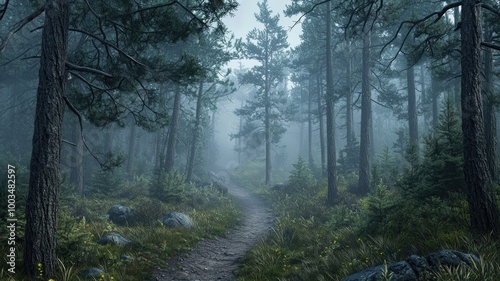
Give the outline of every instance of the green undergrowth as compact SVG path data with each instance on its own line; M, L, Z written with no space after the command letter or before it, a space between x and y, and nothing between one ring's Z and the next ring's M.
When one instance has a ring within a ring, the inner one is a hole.
M256 280L340 280L344 277L370 267L403 260L414 254L424 256L443 249L451 249L475 254L481 258L481 263L471 268L445 268L435 275L429 276L429 280L500 280L500 241L490 238L472 239L468 229L467 214L467 205L464 198L420 198L418 202L397 188L389 188L381 182L376 184L369 196L357 197L348 192L348 188L355 178L355 174L338 178L339 188L336 205L327 207L327 184L325 180L314 180L305 162L300 158L286 185L280 188L261 185L253 188L251 182L247 182L246 186L265 199L273 206L277 219L276 224L267 240L261 242L249 251L238 273L239 281ZM387 271L382 280L390 280L390 275Z
M85 280L80 276L83 270L93 267L102 269L105 273L95 280L105 281L112 280L132 281L146 280L156 267L165 267L169 258L186 252L203 239L224 236L229 228L233 227L240 222L241 214L232 197L226 194L222 194L212 187L199 188L179 182L175 188L165 183L153 190L157 192L170 192L169 196L162 195L156 196L148 192L152 189L151 180L144 178L136 178L123 182L119 188L108 194L99 193L94 190L96 195L82 198L64 190L71 187L63 187L63 197L60 202L57 232L57 252L60 259L56 281ZM189 229L175 228L167 228L158 219L166 213L172 211L181 212L191 216L195 226ZM117 204L127 206L133 209L134 219L126 226L118 226L109 221L106 214L110 207ZM17 266L16 275L8 273L4 262L0 268L0 280L28 281L19 273L22 262L22 244L24 229L18 228ZM111 245L101 245L96 242L110 232L115 232L132 241L132 243L122 247ZM6 253L4 236L0 238L0 252Z

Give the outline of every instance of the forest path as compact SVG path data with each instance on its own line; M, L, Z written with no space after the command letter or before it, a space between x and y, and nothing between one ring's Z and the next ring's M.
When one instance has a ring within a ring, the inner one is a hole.
M202 241L185 256L176 257L168 262L169 266L167 269L158 269L154 274L154 280L163 281L179 280L188 281L192 281L235 280L235 271L240 264L241 260L246 254L249 249L268 235L274 222L274 216L269 206L261 199L242 188L232 183L227 183L228 190L237 200L238 204L242 210L243 218L242 223L238 226L229 230L227 236L214 239L206 239Z

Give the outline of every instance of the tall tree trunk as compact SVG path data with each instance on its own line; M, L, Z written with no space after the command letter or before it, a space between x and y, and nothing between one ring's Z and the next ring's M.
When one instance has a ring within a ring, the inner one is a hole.
M453 79L452 85L453 84L452 89L454 97L454 103L457 109L461 107L461 100L460 83L459 79ZM456 25L457 25L457 29L460 20L461 14L460 16L460 11L459 7L455 7L453 11L454 11L455 26ZM458 67L458 62L453 61L452 64L453 64L452 68L453 67L452 71L453 71L457 68L454 67ZM454 38L458 41L460 40L458 32L454 32L453 36L457 36Z
M483 100L485 101L484 112L485 135L488 165L488 166L492 180L496 180L498 176L497 142L496 133L497 135L496 120L495 96L493 89L493 58L491 49L487 48L484 51L484 79ZM485 28L485 42L491 42L491 34L487 25Z
M332 32L331 9L331 1L327 2L326 19L326 79L327 83L326 96L327 140L327 169L328 187L327 202L329 205L333 205L337 196L336 173L336 156L335 133L334 95L333 67L332 48Z
M136 148L137 132L137 128L135 122L133 122L130 132L129 140L128 155L126 170L126 172L130 177L132 170L133 163L135 160L135 152Z
M242 148L243 150L242 143L242 136L238 137L238 165L241 166L242 164ZM241 132L243 127L243 117L244 116L240 115L239 120L239 127L238 132ZM241 107L239 108L243 108L244 104L244 100L242 99L241 103Z
M361 113L361 123L360 146L359 178L357 194L364 195L368 193L370 189L370 172L371 156L370 152L371 148L371 128L370 126L372 117L371 108L371 97L370 74L370 58L371 32L367 31L363 38L363 42L362 57L363 61L362 78L362 90Z
M429 119L428 104L427 102L428 100L427 96L428 94L426 90L425 75L425 62L423 62L420 66L420 80L422 97L421 100L422 103L424 108L423 112L424 120L424 126L423 130L426 134L427 133L429 129Z
M485 235L492 233L497 237L499 233L499 214L493 187L492 179L488 170L488 165L486 153L483 117L482 112L481 85L481 32L480 11L475 0L462 0L461 29L461 65L462 69L461 86L462 121L465 181L468 188L468 200L470 212L471 226L472 230L478 234Z
M409 136L410 145L414 146L418 150L419 145L418 126L417 104L416 100L415 81L415 75L414 66L409 66L407 73L407 78L408 100Z
M271 126L270 113L271 108L270 91L270 70L269 61L270 57L269 48L269 44L266 44L265 49L265 60L264 65L265 75L264 79L265 85L265 114L264 118L265 128L265 159L266 163L265 170L265 183L270 185L271 181ZM266 31L266 38L265 42L269 42L268 34Z
M321 73L320 71L317 77L317 85L318 89L317 96L318 109L319 131L320 147L321 169L321 174L324 178L326 175L326 153L324 133L324 117L322 101L323 97L322 96L323 89L322 84L322 80Z
M270 111L269 96L269 92L266 96L265 115L265 140L266 168L265 175L266 173L265 181L266 185L271 183L271 130L270 125L271 127L270 118Z
M34 278L38 274L37 267L41 262L44 280L55 277L57 260L56 253L56 229L57 207L60 182L60 156L63 118L65 102L63 98L65 94L67 75L65 66L67 55L69 9L67 0L48 0L45 7L45 21L42 36L42 43L36 108L33 138L33 144L30 167L29 191L26 206L26 215L25 236L23 249L24 253L24 270L28 276Z
M355 136L354 132L353 111L353 93L351 92L352 88L352 83L351 79L352 71L352 45L351 47L352 41L348 39L347 56L347 63L346 78L347 82L346 103L346 131L347 147L354 147Z
M437 84L436 86L437 83L434 72L435 71L431 70L431 89L432 107L432 127L435 128L438 123L439 113L438 105L439 97L439 90Z
M169 127L169 131L166 151L167 151L165 159L164 169L167 174L173 171L174 167L174 161L176 145L180 111L181 105L181 89L179 85L177 85L175 91L174 103L170 126Z
M308 118L307 116L308 122L308 155L309 165L311 169L314 169L314 162L312 146L312 96L313 91L312 88L313 81L312 83L312 78L309 79L308 92Z
M197 97L196 106L195 117L195 121L192 138L188 162L187 161L187 166L186 181L189 182L191 181L194 169L196 150L198 143L198 137L200 129L201 119L202 104L203 90L203 81L200 81L199 86Z
M106 128L104 134L104 153L106 154L110 154L112 153L113 145L112 130L113 132L113 125L110 125L109 128Z
M75 194L83 195L83 141L79 124L75 118L72 125L72 142L77 145L71 149L70 168L69 183L75 186Z

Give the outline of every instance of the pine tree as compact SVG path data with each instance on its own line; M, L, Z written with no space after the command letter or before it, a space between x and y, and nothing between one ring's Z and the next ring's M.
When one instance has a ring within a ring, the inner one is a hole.
M286 32L282 27L278 25L280 15L272 16L266 0L258 4L260 11L255 16L257 21L265 26L260 30L256 28L250 31L247 36L247 40L244 46L245 54L247 58L256 60L259 64L255 66L248 72L240 77L240 84L251 84L256 86L257 92L254 99L248 100L246 105L241 109L236 111L236 115L241 115L246 117L247 122L258 121L253 123L254 124L261 122L252 132L262 132L265 145L266 173L265 181L268 185L271 181L271 144L279 141L284 129L280 121L280 115L285 111L283 107L286 101L283 89L279 89L279 83L283 81L286 61L284 52L288 46ZM238 136L249 135L248 132L240 131ZM259 129L263 127L263 131Z

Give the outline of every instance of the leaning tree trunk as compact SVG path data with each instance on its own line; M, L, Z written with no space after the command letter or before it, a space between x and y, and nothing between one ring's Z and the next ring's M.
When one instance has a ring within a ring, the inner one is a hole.
M167 174L173 171L174 167L174 161L176 144L180 110L181 104L181 90L179 85L176 86L175 93L173 109L169 131L166 152L165 162L164 166L164 170Z
M370 41L371 32L367 32L363 38L363 42L362 57L363 61L362 80L362 90L361 113L360 151L359 174L359 178L358 187L356 191L357 194L364 195L368 193L370 189L370 160L371 156L370 152L371 138L371 120L372 116L371 107L371 88L369 79L370 73Z
M195 120L190 150L189 157L187 163L186 182L190 182L192 179L195 164L195 160L196 150L198 143L198 137L200 129L201 119L202 102L203 92L203 81L200 81L197 97L196 105Z
M336 174L336 156L335 133L334 95L333 67L332 50L332 33L331 10L331 1L327 2L326 21L326 79L327 83L326 96L327 139L327 169L328 187L327 202L329 205L333 205L337 195Z
M68 0L51 0L46 2L45 11L45 21L42 36L42 40L39 79L33 138L33 143L30 167L29 189L26 207L26 217L25 236L23 249L24 253L24 271L31 279L38 275L38 264L41 264L44 280L55 277L57 260L56 253L56 227L57 205L60 182L60 156L63 118L65 102L63 98L66 90L66 67L69 13Z
M481 93L481 33L480 12L475 0L462 0L461 53L462 53L461 62L462 71L461 82L462 127L463 135L464 165L465 180L468 191L468 200L470 213L471 227L476 234L485 235L492 233L497 237L499 230L499 215L491 177L489 172L486 153Z

